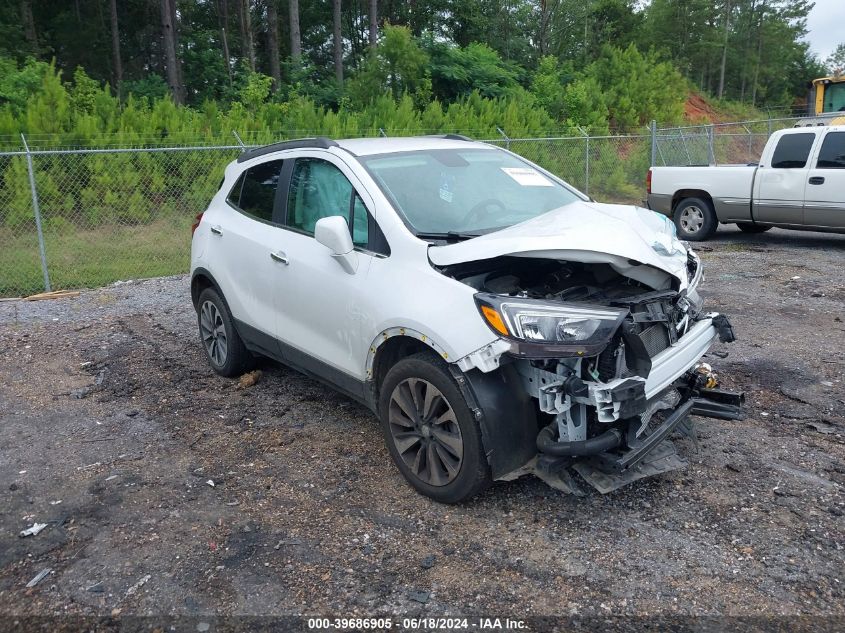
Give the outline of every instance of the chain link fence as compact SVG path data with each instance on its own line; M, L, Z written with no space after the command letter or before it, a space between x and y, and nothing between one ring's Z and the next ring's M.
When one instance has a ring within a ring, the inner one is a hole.
M0 297L22 296L50 289L92 287L126 279L185 273L189 267L190 225L217 191L225 166L239 154L243 146L230 144L165 147L120 148L105 138L100 149L30 149L24 141L20 150L0 151ZM600 201L640 204L645 194L644 177L650 165L682 165L756 161L770 132L794 125L797 119L773 120L663 129L653 125L641 135L589 136L577 129L577 134L538 138L511 138L501 129L498 138L486 140L530 159ZM256 139L244 134L251 146ZM403 135L419 132L404 130ZM62 143L53 139L54 148Z
M799 117L783 118L658 129L654 131L655 164L678 166L687 165L744 164L757 162L770 135L774 132L782 129L794 127L807 121Z

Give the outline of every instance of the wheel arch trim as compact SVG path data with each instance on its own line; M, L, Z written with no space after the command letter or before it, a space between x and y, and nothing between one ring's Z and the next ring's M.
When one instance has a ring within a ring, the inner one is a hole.
M366 378L369 382L375 379L373 372L378 349L386 342L395 337L400 336L413 338L423 343L433 350L445 361L451 364L455 359L451 359L448 353L443 346L430 336L419 331L413 328L401 326L396 326L385 329L377 335L371 343L368 349L365 365Z
M210 271L203 267L197 267L192 271L191 276L190 290L192 302L196 309L200 291L197 282L200 277L206 278L210 284L220 296L223 301L226 302L226 298L221 289L219 284Z

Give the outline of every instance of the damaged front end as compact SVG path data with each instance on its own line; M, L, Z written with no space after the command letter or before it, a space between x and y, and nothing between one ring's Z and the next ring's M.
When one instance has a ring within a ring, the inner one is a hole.
M717 390L718 382L710 366L700 362L716 338L729 343L735 336L725 316L703 312L697 287L702 277L699 259L686 252L685 280L655 270L629 277L610 261L585 263L542 258L506 256L449 266L443 272L475 288L479 313L502 340L457 362L463 371L500 372L511 390L517 389L532 402L537 423L533 431L532 456L518 468L493 474L501 480L532 472L556 488L577 493L569 468L604 494L637 479L686 466L669 438L675 431L695 438L691 414L729 419L739 419L743 396ZM515 432L511 449L517 451L526 434ZM636 269L638 263L628 260L627 264Z

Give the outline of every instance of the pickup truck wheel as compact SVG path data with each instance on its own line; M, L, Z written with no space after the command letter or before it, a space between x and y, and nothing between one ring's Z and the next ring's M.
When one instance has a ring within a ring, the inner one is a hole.
M674 219L678 235L682 240L701 241L708 239L715 233L718 223L715 213L710 202L700 198L686 198L681 200L675 208Z
M752 234L757 233L762 233L771 229L771 226L764 226L751 223L739 222L735 225L743 232Z
M478 494L491 483L490 469L483 450L480 429L454 379L441 359L432 353L424 352L401 360L389 370L381 386L379 402L379 417L388 449L394 462L407 481L419 492L439 502L456 503Z

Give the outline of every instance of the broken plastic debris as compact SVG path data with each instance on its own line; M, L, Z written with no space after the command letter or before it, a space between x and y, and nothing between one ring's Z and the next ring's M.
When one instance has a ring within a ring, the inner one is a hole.
M57 500L53 501L50 501L49 504L54 506L62 503L62 500Z
M46 568L41 571L29 581L26 585L27 588L31 588L35 586L40 582L48 575L53 571L49 568Z
M34 523L32 526L20 532L19 536L21 537L34 536L40 533L43 529L47 527L47 523Z
M148 574L143 577L137 582L128 589L125 595L127 598L133 594L151 579L151 575Z
M215 482L211 479L210 479L206 481L207 484L212 487L215 487Z

